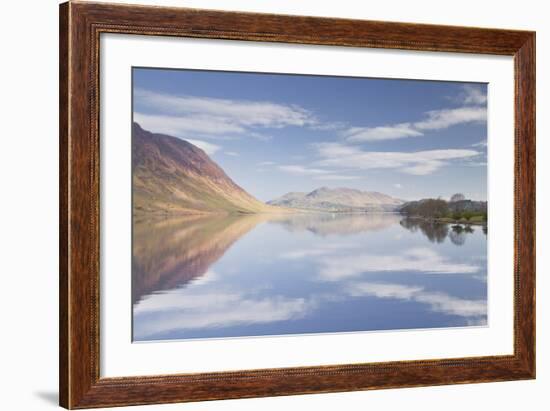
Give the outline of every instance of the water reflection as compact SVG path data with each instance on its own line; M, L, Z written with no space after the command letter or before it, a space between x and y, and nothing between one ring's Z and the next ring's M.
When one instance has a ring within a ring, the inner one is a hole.
M306 230L314 234L321 236L326 236L334 234L338 234L344 236L352 234L357 234L362 232L382 230L394 224L400 220L401 216L393 213L381 213L371 214L366 219L364 214L353 213L347 214L343 213L339 214L331 213L305 213L299 214L284 215L271 219L284 227L291 232L297 232Z
M448 224L445 224L422 219L405 218L399 222L403 227L413 232L420 230L431 242L442 243L448 235Z
M135 340L149 340L379 330L482 325L486 323L486 232L469 227L453 226L409 220L395 214L300 214L227 216L217 215L134 221L132 292Z
M217 261L227 250L232 244L266 218L260 215L238 216L215 215L207 216L194 215L176 218L135 221L133 234L132 289L133 303L138 302L143 295L183 286L203 275L213 263Z
M401 226L413 232L420 230L421 233L433 243L443 243L447 237L448 237L453 244L457 246L462 246L465 242L468 234L471 234L475 232L475 228L469 224L452 224L449 229L449 224L422 219L416 218L405 218L400 221ZM485 225L481 227L484 234L487 235L487 226Z

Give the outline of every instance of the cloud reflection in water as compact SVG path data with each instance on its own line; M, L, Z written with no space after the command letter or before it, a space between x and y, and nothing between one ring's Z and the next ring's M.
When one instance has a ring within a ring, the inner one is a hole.
M134 232L133 277L134 341L291 334L486 325L486 281L486 258L486 238L481 229L462 233L469 238L458 248L449 236L453 229L436 229L437 234L404 224L400 216L392 214L307 214L276 216L230 216L188 217L172 220L137 222Z

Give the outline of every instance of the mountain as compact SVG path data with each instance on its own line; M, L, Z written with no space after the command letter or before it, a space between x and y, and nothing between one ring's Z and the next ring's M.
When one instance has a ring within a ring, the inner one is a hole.
M390 211L396 210L403 202L403 201L378 192L361 191L361 190L346 188L335 188L321 187L309 193L295 192L290 192L279 198L269 201L268 204L273 205L290 208L320 210L324 211L341 212Z
M269 212L276 208L268 206L253 197L231 180L219 166L201 149L188 142L175 137L148 132L134 122L132 133L132 149L133 209L134 215L149 214L165 214L230 213L246 213Z

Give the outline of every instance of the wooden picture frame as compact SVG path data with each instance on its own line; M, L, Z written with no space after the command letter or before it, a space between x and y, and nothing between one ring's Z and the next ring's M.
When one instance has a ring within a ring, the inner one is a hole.
M535 32L413 24L198 10L194 9L68 2L60 5L60 341L60 405L70 409L285 395L529 379L535 378ZM445 52L476 53L513 56L515 67L515 134L514 355L451 359L407 361L209 373L115 378L100 378L99 291L100 220L99 207L99 63L100 37L101 33L123 33L127 34L258 41Z

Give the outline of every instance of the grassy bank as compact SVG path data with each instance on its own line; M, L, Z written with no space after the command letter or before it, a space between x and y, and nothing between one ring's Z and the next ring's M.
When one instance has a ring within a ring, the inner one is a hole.
M454 224L474 225L485 226L487 225L487 217L485 213L484 215L462 216L444 216L440 217L418 216L407 216L407 218L433 222L435 223Z
M436 220L443 223L468 224L473 225L487 225L487 216L486 212L481 214L477 214L471 215L470 214L455 216L457 215L451 215L443 217L437 218Z
M487 225L487 202L464 200L449 202L439 198L437 199L425 199L406 203L400 210L401 213L411 218L420 218L430 221L454 224L479 225Z

